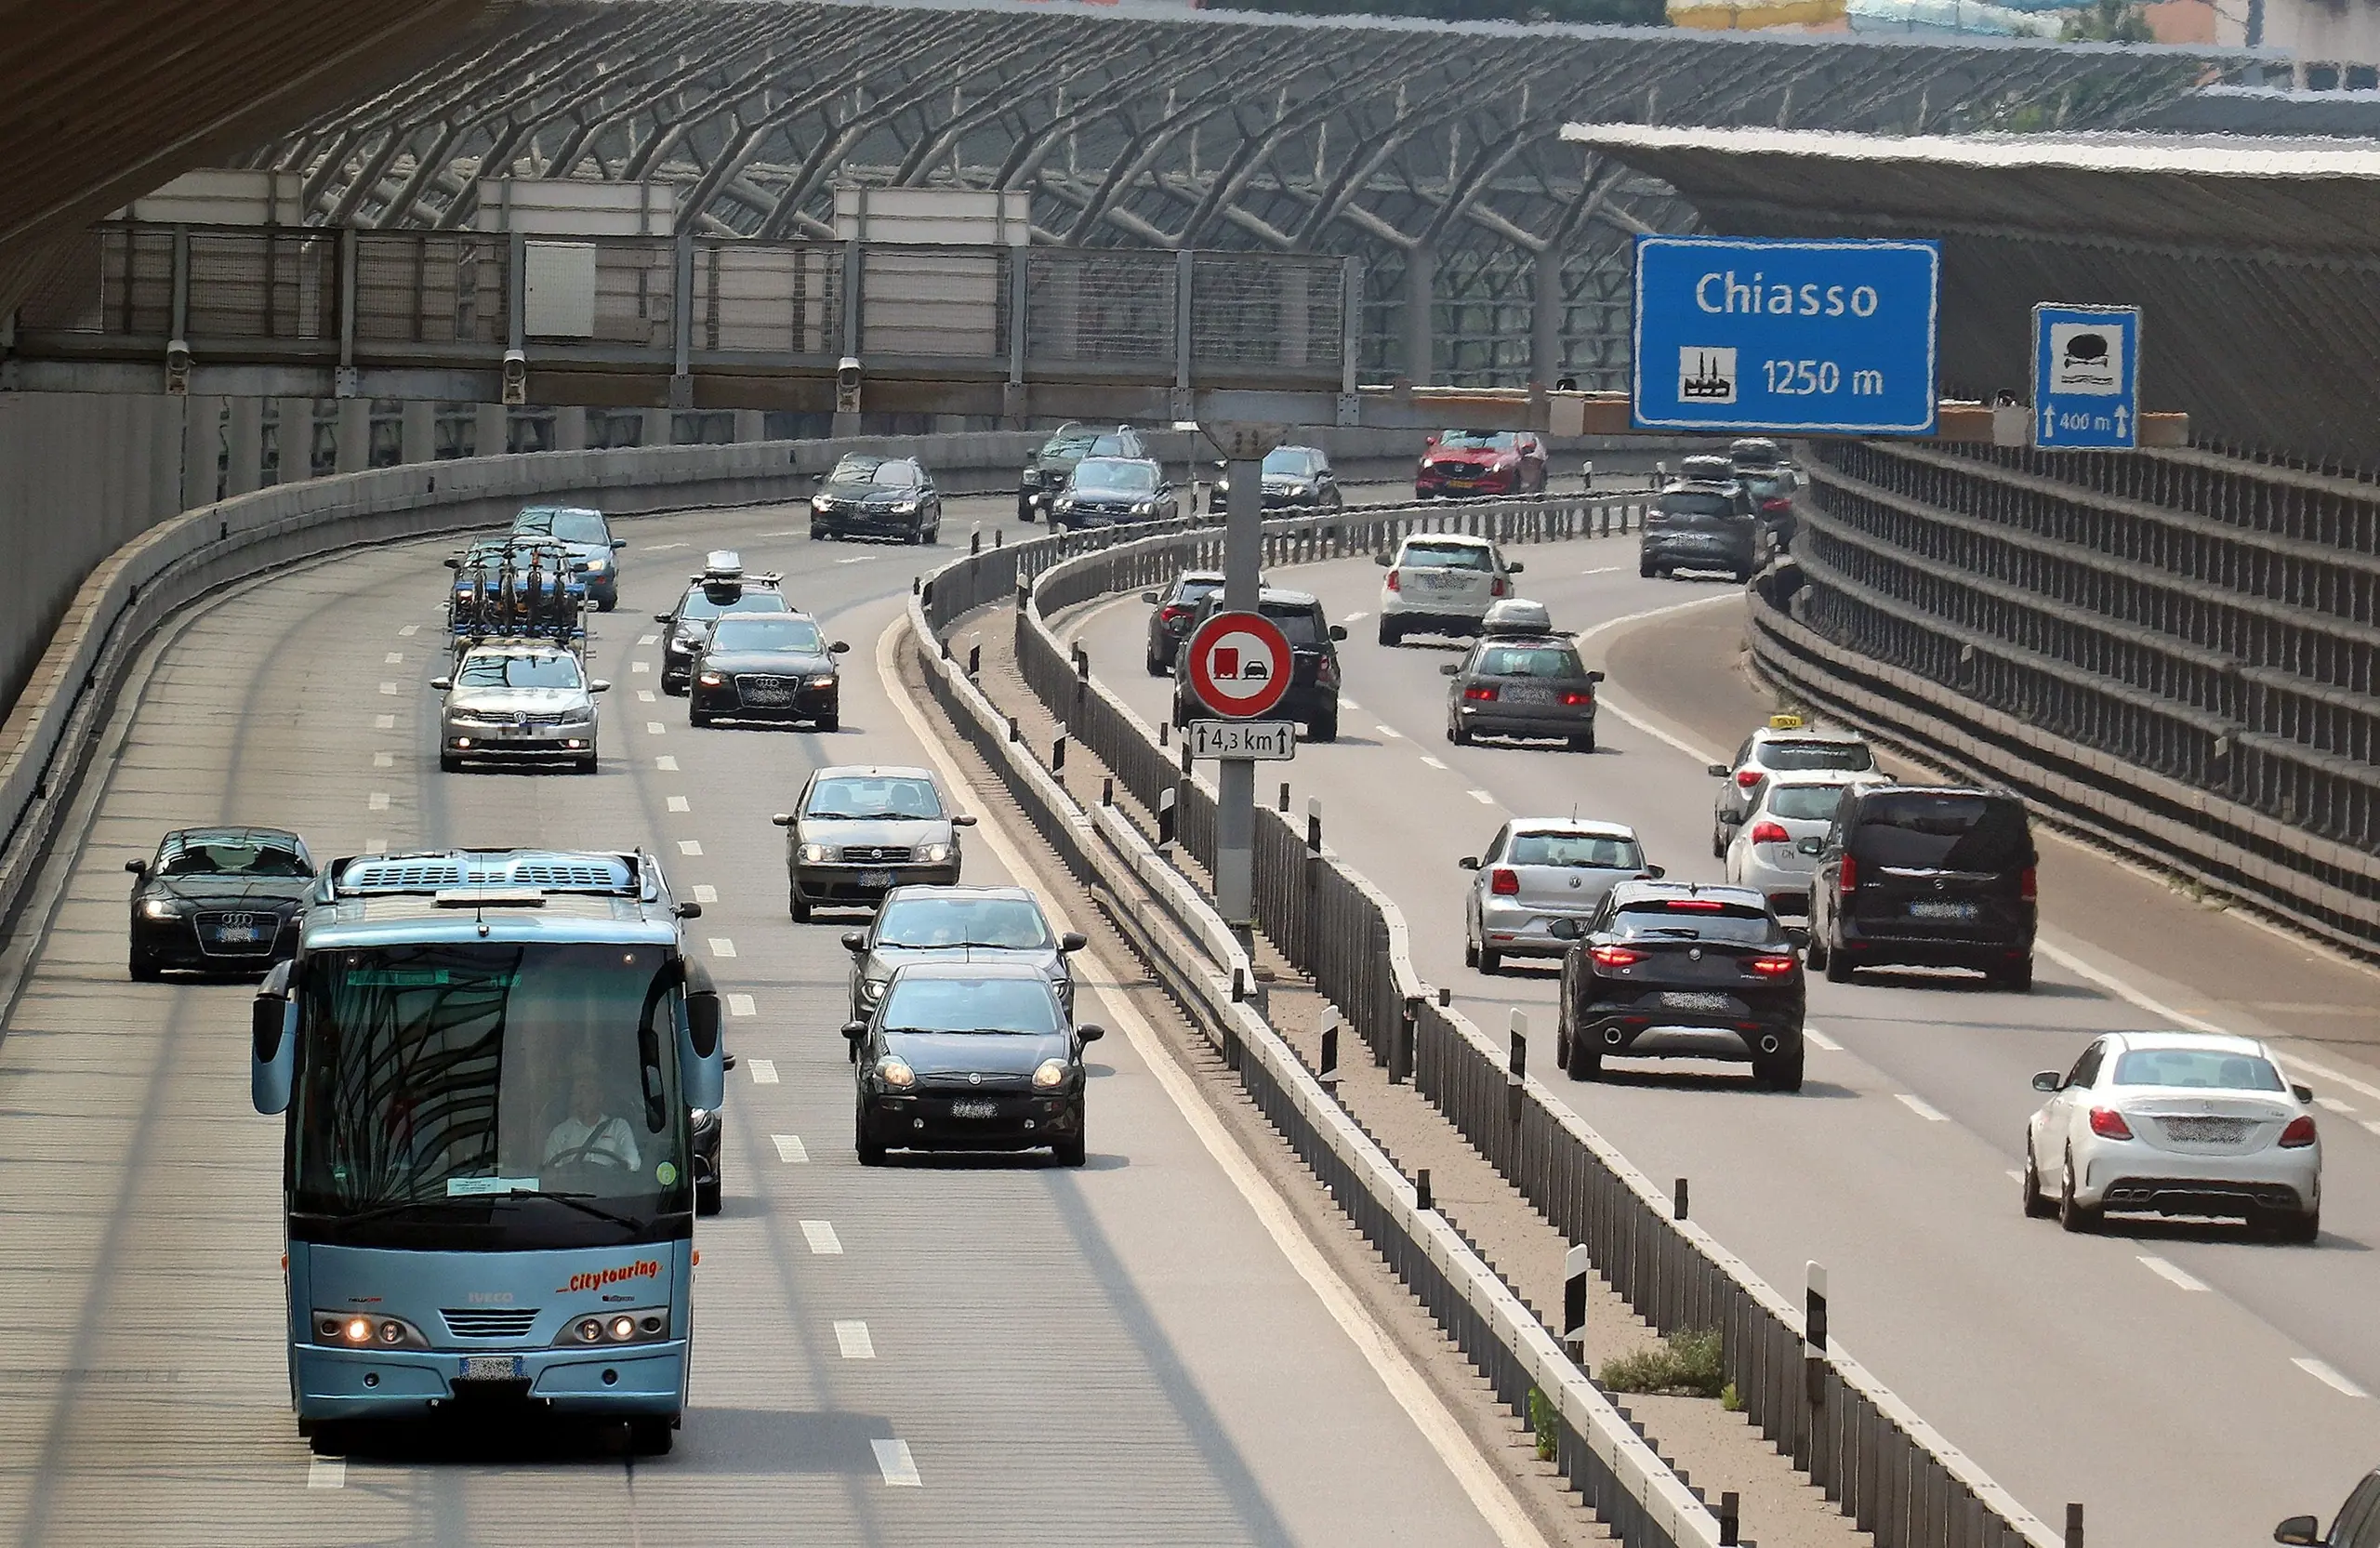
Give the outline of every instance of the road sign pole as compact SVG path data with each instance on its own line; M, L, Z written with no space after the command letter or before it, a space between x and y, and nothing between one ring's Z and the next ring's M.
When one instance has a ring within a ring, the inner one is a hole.
M1252 941L1254 920L1253 876L1255 762L1234 759L1219 764L1216 880L1218 911L1246 944ZM1224 447L1229 488L1226 506L1223 607L1234 612L1258 612L1261 585L1263 446L1242 442ZM1255 458L1238 455L1252 447Z

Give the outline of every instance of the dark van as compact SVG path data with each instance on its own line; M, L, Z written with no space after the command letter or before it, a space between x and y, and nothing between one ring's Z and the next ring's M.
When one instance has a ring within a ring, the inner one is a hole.
M1848 786L1824 838L1805 839L1799 847L1818 856L1813 895L1809 960L1833 983L1847 982L1854 970L1888 964L1962 967L1980 971L1998 986L2020 993L2030 989L2037 918L2035 850L2022 800L2012 793L1971 787Z

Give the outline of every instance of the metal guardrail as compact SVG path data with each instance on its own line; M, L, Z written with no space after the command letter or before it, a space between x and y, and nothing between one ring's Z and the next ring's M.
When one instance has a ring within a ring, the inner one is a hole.
M1408 1078L1514 1186L1590 1255L1638 1314L1662 1330L1718 1328L1725 1369L1752 1421L1884 1548L2054 1548L2053 1532L1836 1344L1810 1348L1800 1311L1695 1224L1673 1220L1668 1197L1533 1078L1512 1078L1507 1052L1460 1012L1436 1004L1405 950L1405 924L1395 904L1326 850L1311 848L1295 814L1259 809L1256 825L1257 925L1347 1018L1394 1078ZM1018 661L1030 689L1146 808L1172 790L1183 850L1212 867L1214 788L1167 758L1151 729L1066 654L1046 619L1056 609L1137 586L1206 556L1219 534L1177 534L1125 542L1106 550L1028 565L1034 580L1016 618ZM1489 536L1554 539L1624 532L1645 496L1492 503L1463 514ZM1266 523L1267 563L1365 551L1405 523L1442 519L1449 513L1425 507L1349 512L1354 530L1302 521Z

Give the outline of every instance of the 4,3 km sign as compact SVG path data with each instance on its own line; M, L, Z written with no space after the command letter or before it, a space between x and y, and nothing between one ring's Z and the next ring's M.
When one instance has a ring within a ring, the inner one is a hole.
M1937 426L1936 364L1940 260L1938 244L1924 241L1804 240L1641 236L1636 243L1633 417L1644 429L1929 435Z

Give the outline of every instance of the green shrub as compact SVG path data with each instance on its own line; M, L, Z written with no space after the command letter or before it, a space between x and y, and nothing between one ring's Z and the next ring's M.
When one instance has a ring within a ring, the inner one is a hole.
M1535 1437L1536 1453L1540 1461L1551 1462L1557 1459L1559 1420L1555 1406L1541 1390L1533 1386L1527 1396L1528 1420Z
M1600 1379L1606 1390L1616 1392L1721 1397L1726 1383L1722 1370L1722 1337L1717 1330L1681 1330L1666 1336L1660 1345L1607 1362L1601 1369Z

